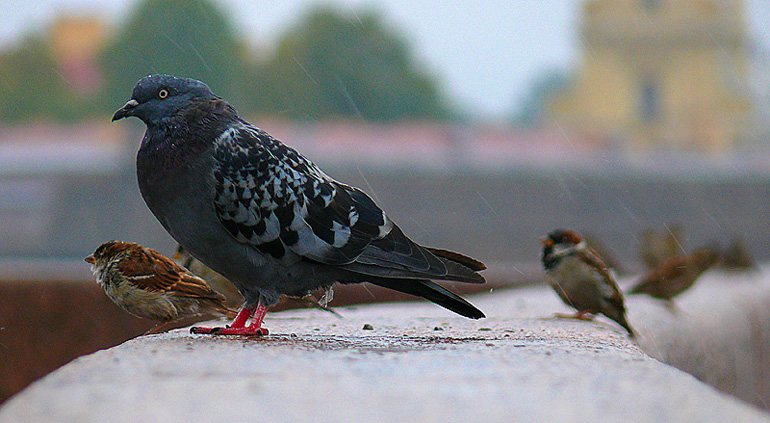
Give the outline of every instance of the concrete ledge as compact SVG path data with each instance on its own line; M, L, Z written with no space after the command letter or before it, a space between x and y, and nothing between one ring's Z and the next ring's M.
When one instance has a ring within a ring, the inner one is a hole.
M632 296L627 299L630 319L644 335L639 341L639 345L648 355L682 370L711 385L766 410L770 409L770 279L767 267L756 272L734 273L722 271L708 271L692 289L677 297L675 310L670 310L661 302L644 297Z
M401 303L341 308L342 319L317 310L300 310L269 314L266 323L273 333L262 339L229 339L192 335L184 330L136 338L121 345L76 360L34 384L0 408L0 421L6 422L239 421L464 421L743 421L770 421L770 416L749 405L713 389L685 373L649 357L609 321L583 322L547 318L555 311L565 310L548 288L534 287L477 295L470 299L492 317L478 321L461 318L427 302ZM644 346L651 326L638 324ZM368 322L374 330L362 330Z

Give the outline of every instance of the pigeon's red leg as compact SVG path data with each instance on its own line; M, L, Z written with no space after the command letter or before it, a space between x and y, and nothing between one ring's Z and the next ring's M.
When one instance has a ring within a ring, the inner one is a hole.
M195 327L191 328L191 333L202 334L225 335L258 336L268 335L267 329L260 327L269 307L263 305L261 301L256 304L249 305L242 308L234 319L232 325L225 327ZM252 319L252 323L246 326L246 323Z
M267 329L261 327L264 318L268 310L267 306L263 305L260 300L254 312L252 318L252 322L247 328L247 329L256 333L260 333L263 335L267 335L268 333Z
M239 312L234 319L232 323L231 328L243 328L254 313L257 306L256 304L251 304L253 305L244 306Z

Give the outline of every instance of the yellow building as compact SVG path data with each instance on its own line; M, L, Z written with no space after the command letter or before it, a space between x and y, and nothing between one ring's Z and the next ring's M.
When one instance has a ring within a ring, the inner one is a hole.
M104 21L99 16L85 16L65 15L58 18L53 24L49 34L49 45L52 55L59 65L59 69L71 88L79 95L94 95L102 85L102 76L98 56L101 50L107 41L109 33L108 28Z
M582 47L583 65L571 84L553 99L551 110L558 121L592 138L634 151L694 151L718 155L728 152L746 140L751 109L748 90L747 55L748 44L742 0L595 0L584 3L580 39Z

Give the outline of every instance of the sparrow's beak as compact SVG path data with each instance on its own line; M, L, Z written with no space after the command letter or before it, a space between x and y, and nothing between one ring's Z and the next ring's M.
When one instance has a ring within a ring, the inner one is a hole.
M92 254L84 259L84 261L90 264L94 264L96 260L94 256Z
M139 104L138 101L134 99L130 99L123 107L116 111L112 118L112 121L116 121L125 117L134 116L134 108Z

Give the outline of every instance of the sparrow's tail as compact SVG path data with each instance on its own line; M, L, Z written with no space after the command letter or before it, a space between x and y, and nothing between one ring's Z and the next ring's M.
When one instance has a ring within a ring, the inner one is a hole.
M631 339L636 339L636 333L631 327L626 318L624 310L619 311L621 312L605 314L608 317L616 322L625 329L626 329Z

